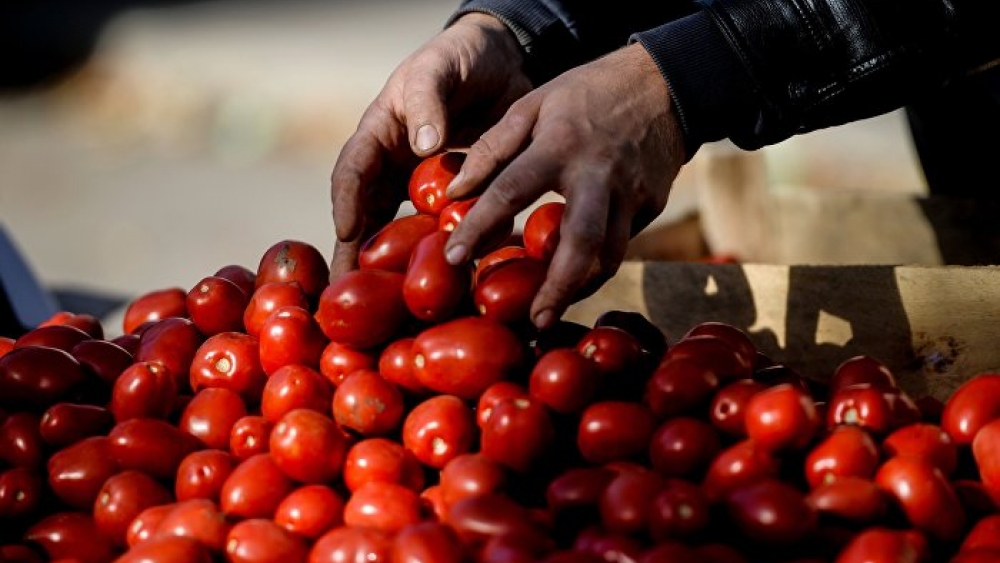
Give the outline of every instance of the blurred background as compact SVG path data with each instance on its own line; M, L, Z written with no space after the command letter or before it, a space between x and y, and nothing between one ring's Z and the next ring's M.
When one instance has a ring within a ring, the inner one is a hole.
M173 285L187 288L227 263L255 268L261 255L273 243L287 238L311 242L329 257L334 243L327 178L341 146L396 64L442 27L458 0L287 0L280 2L225 0L191 2L106 0L98 2L37 0L0 8L0 220L43 283L65 299L90 298L90 306L111 308L140 293ZM755 182L767 192L807 189L856 193L922 194L925 189L901 114L893 113L867 121L807 135L741 158L753 158L724 180L739 187ZM665 213L629 251L632 259L696 259L731 251L719 237L704 236L705 182L719 182L712 159L735 154L729 146L707 146L681 174ZM754 219L754 208L742 208L740 221Z

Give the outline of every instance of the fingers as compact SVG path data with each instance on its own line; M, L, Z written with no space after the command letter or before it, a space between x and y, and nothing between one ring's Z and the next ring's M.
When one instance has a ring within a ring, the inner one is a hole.
M365 187L374 181L383 165L383 156L385 148L378 142L375 136L364 133L360 130L346 142L335 164L331 177L331 194L334 224L339 241L350 241L359 237L363 228L363 221L365 201Z
M361 243L360 239L345 242L339 239L335 244L334 253L330 265L330 274L329 278L331 282L335 280L346 273L356 269L358 255L360 250Z
M406 84L404 96L404 112L411 150L418 156L425 157L437 152L444 145L447 123L446 99L450 85L447 72L438 67L427 67L410 75Z

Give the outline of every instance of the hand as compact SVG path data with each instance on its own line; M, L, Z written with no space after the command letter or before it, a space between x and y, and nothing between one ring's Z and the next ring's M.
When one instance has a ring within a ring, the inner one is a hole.
M532 305L531 315L536 327L546 328L557 320L573 300L587 296L613 275L622 262L630 238L647 226L664 208L671 185L685 160L683 141L666 82L642 45L634 44L565 73L515 102L505 116L472 145L461 171L449 187L449 197L462 198L481 190L481 198L451 235L445 253L452 264L468 260L475 248L494 227L512 218L550 190L564 195L567 204L560 230L560 240L545 281Z
M514 101L530 90L531 84L523 72L521 48L513 34L494 16L472 13L462 17L416 51L396 68L379 94L365 112L356 131L345 143L331 174L331 194L337 239L331 266L331 280L356 267L359 246L393 217L406 196L409 175L420 159L431 155L450 144L467 144L479 136L489 124L495 123Z

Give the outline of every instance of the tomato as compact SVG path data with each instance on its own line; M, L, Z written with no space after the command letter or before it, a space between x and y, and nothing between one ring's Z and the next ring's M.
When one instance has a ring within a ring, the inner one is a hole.
M186 305L187 292L179 287L169 287L145 293L129 302L123 317L123 331L127 334L135 332L143 323L153 322L172 317L183 317L187 316Z
M408 195L415 209L420 213L438 216L452 201L446 194L446 188L458 173L465 159L465 154L457 151L445 151L421 160L411 174L408 184Z
M898 386L894 376L887 366L876 358L864 355L859 355L848 359L841 363L835 370L830 382L830 388L835 391L844 387L859 384L869 384L873 387L887 391L897 390Z
M347 377L335 391L332 400L332 412L335 420L343 427L354 431L365 437L386 435L398 429L402 421L404 413L403 395L397 387L373 370L362 369L356 371Z
M990 548L1000 550L1000 514L991 514L983 518L976 522L964 537L960 546L959 551L963 551L980 548Z
M227 538L225 551L228 563L303 563L309 551L304 540L268 519L249 519L236 523L231 529Z
M292 364L277 369L266 381L260 401L261 415L271 423L276 423L285 413L298 408L304 408L324 413L329 411L333 393L330 383L317 371L309 367Z
M48 484L57 497L66 504L74 508L85 510L91 510L103 483L109 478L120 471L118 464L112 459L110 439L104 436L96 436L90 438L86 438L53 454L47 463Z
M710 509L708 500L701 488L693 483L678 479L668 479L653 498L652 503L648 509L649 533L658 542L674 540L682 540L698 533L707 528L710 518Z
M34 516L36 512L40 507L44 492L44 482L38 471L22 468L12 468L0 472L0 520L26 522L28 517Z
M340 475L349 445L347 437L337 423L325 415L309 409L295 409L285 414L275 425L270 435L269 450L274 463L290 478L303 483L320 483L329 481Z
M954 541L960 537L965 523L964 511L954 490L939 469L924 459L912 457L894 457L885 461L876 473L875 481L878 486L888 492L900 506L911 524L917 529L937 539L948 541Z
M969 445L980 428L990 421L1000 417L1000 373L984 373L977 375L963 383L946 401L941 417L941 426L958 445Z
M409 311L403 298L403 284L405 277L401 273L378 270L355 270L341 276L323 291L315 317L324 334L331 340L359 349L375 348L391 340L410 317Z
M705 335L713 336L719 338L732 348L737 351L739 355L745 358L750 359L754 358L757 353L756 347L746 332L732 324L715 321L707 321L696 324L681 338L683 339Z
M851 476L843 476L834 480L819 484L808 493L806 500L819 514L833 516L841 520L859 524L875 523L886 514L889 507L887 495L872 480Z
M422 239L438 230L438 219L431 215L419 213L400 217L389 222L363 244L358 254L358 266L363 269L373 269L405 273L416 245Z
M116 425L108 435L111 457L123 469L133 469L142 471L156 478L169 481L173 480L180 463L188 454L202 447L197 439L165 421L154 419L131 419Z
M527 353L523 344L516 334L504 325L481 317L463 317L428 328L418 335L413 345L415 377L423 386L438 393L454 395L466 399L475 399L491 384L513 377L526 363Z
M227 516L239 518L270 518L279 504L294 488L293 482L281 469L269 453L255 455L243 461L233 471L223 484L220 503L222 510Z
M89 514L76 512L59 512L46 517L29 528L24 537L25 541L39 545L51 561L63 558L73 558L82 563L109 563L116 558L116 552L111 542L102 536L97 527L94 520Z
M259 352L260 364L266 374L270 375L283 366L293 364L304 365L311 368L317 368L322 354L328 343L319 326L308 310L294 306L284 306L273 312L267 319L261 329L259 337Z
M248 415L238 420L233 426L230 437L229 450L238 460L243 460L258 454L267 452L269 448L269 437L274 425L263 417L256 415Z
M925 458L938 468L947 477L954 473L958 465L958 447L947 433L938 424L918 423L905 426L894 431L883 440L882 449L886 457L899 456L913 456Z
M245 295L249 296L254 292L256 283L256 273L248 268L238 264L229 264L218 269L213 275L225 279L235 284L243 291Z
M191 389L196 392L206 388L223 388L239 394L247 404L256 404L259 400L264 385L267 379L258 354L259 342L257 338L238 332L221 332L208 338L199 346L191 363L189 372Z
M471 272L469 264L451 265L445 258L444 249L450 234L444 231L436 231L422 238L415 247L408 267L406 271L402 289L403 297L408 309L416 318L430 322L439 323L453 318L469 294L471 283Z
M598 316L593 323L594 327L610 326L624 330L638 340L642 349L652 357L658 360L662 357L666 350L668 345L666 337L662 330L640 312L614 309L610 309Z
M146 474L132 470L126 470L107 479L101 488L93 507L93 516L97 527L103 535L119 547L125 547L128 528L131 523L143 510L152 506L167 504L173 500L170 492L158 482Z
M152 538L158 529L164 518L178 505L175 503L159 505L149 507L141 511L132 521L129 525L126 534L126 543L131 548Z
M343 522L344 499L336 491L325 485L314 484L301 486L288 494L278 506L273 517L274 522L288 531L301 537L314 540L335 527L340 526Z
M461 563L466 560L462 546L456 534L448 525L435 522L420 522L403 527L393 540L392 555L392 561L414 563Z
M40 469L45 462L46 452L45 443L40 432L40 417L34 413L24 412L16 412L7 416L0 426L0 460L10 466L28 469Z
M486 273L494 267L504 263L510 260L527 257L527 252L522 246L508 245L496 249L486 254L476 262L476 267L473 276L473 280L474 286L478 284L479 280L484 278Z
M346 526L334 528L319 538L313 545L308 557L308 563L390 563L393 541L393 535L381 530Z
M119 422L139 418L152 418L165 419L170 415L178 393L177 379L163 363L155 362L137 362L125 369L115 383L113 388L109 407L115 421Z
M420 496L424 511L438 521L446 521L448 507L443 500L442 487L438 484L425 487L420 493Z
M117 563L212 563L211 552L202 544L190 538L168 536L145 541L130 550L114 562Z
M42 346L59 349L69 353L79 342L93 339L90 335L81 329L72 326L62 325L50 325L35 328L15 340L14 349L30 346Z
M168 371L177 379L179 390L187 389L189 371L197 351L205 339L192 322L185 318L172 317L158 321L142 333L135 361L140 362L150 362L157 361L165 365Z
M522 385L513 381L499 381L486 388L478 398L476 409L476 418L478 426L482 428L492 415L494 407L501 401L508 398L519 399L527 399L531 397L527 389Z
M440 483L442 498L445 504L450 505L462 499L487 493L501 492L507 481L507 471L504 466L481 453L477 452L458 455L445 464L440 473Z
M557 348L545 352L537 361L529 377L529 395L557 413L568 414L582 411L595 397L601 384L603 375L596 363L583 357L572 348Z
M385 438L368 438L359 441L349 448L343 466L343 480L349 491L353 491L369 481L397 483L418 492L423 489L425 482L423 468L417 458L399 442Z
M712 369L723 383L736 380L752 378L754 356L746 356L739 350L731 345L725 338L711 334L697 334L680 340L670 347L664 356L664 360L682 357L690 358Z
M308 243L295 240L282 240L267 248L259 263L255 283L257 288L269 282L295 282L311 302L317 298L329 282L329 269L328 262L317 248Z
M485 542L479 552L479 563L499 563L532 562L541 560L555 549L555 544L552 539L540 532L530 534L514 533L494 535Z
M710 369L688 358L675 358L661 363L647 382L642 400L650 409L658 420L681 415L705 412L709 404L719 387L719 377Z
M636 534L647 529L649 525L650 501L658 495L664 484L664 479L653 471L624 471L615 476L603 490L599 499L599 508L603 527L610 531L625 534Z
M14 349L0 357L0 407L21 410L43 411L53 404L68 399L74 390L87 380L86 374L78 361L69 353L59 349L39 346L28 346Z
M632 536L618 532L610 531L598 526L592 526L581 531L577 536L571 548L578 553L595 555L605 561L636 561L641 555L645 547L645 543Z
M451 395L437 395L421 402L411 409L404 419L402 431L402 443L424 465L439 469L456 456L471 451L476 435L475 415L469 407L458 397Z
M548 507L559 515L564 513L577 515L582 509L597 506L605 488L618 473L604 467L572 467L551 480L546 487L546 499Z
M389 482L369 482L362 485L351 494L344 507L344 523L349 526L372 528L394 533L407 526L421 521L421 501L417 492L398 484Z
M810 487L815 488L825 483L829 483L845 477L872 478L879 465L880 454L875 442L867 431L859 427L851 425L843 425L834 428L818 443L809 452L805 461L805 477Z
M742 534L758 543L776 545L789 545L804 539L814 530L817 524L817 514L799 491L792 486L776 479L765 478L759 481L738 487L728 494L726 502L730 516Z
M1000 560L1000 549L988 547L979 547L960 551L949 561L949 563L993 563Z
M50 448L59 449L70 445L88 437L106 434L113 427L115 419L109 410L98 406L68 403L57 403L44 412L39 423L39 433L41 437Z
M230 280L215 276L209 276L204 278L188 291L186 298L186 307L189 317L202 334L209 336L223 332L243 331L243 316L250 297L240 287Z
M206 499L218 503L223 485L225 481L237 465L237 460L230 452L220 449L207 449L193 452L184 458L178 468L175 483L174 492L177 501L184 501L194 499Z
M55 325L70 326L81 330L88 334L92 339L104 339L104 329L100 319L91 314L85 313L76 313L68 311L59 311L38 325L38 327L52 326Z
M163 518L152 537L152 539L166 537L181 537L195 539L214 553L221 552L224 548L230 526L222 512L214 502L203 499L193 499L176 503L173 507Z
M979 429L972 443L972 452L983 486L995 503L1000 504L1000 421L995 420L986 424Z
M524 246L528 255L533 258L545 262L550 262L560 241L560 232L561 222L565 211L566 203L559 201L542 203L528 214L523 229Z
M461 542L468 547L480 546L491 537L508 534L518 534L529 535L535 532L528 510L505 495L496 493L486 493L486 494L465 498L454 503L448 508L447 521L456 532Z
M421 385L414 374L413 357L413 345L415 338L408 337L393 341L384 348L378 359L378 371L384 378L412 394L423 395L427 393L427 389Z
M277 309L286 306L296 306L305 309L309 309L311 305L306 295L298 284L291 282L268 282L257 286L251 294L243 313L243 327L248 335L257 338L268 316Z
M224 449L228 447L233 426L238 420L247 415L247 408L243 400L237 393L224 388L207 388L198 392L186 406L177 426L200 441L205 447L213 449Z
M606 375L620 379L629 377L632 371L641 363L643 356L642 347L636 338L624 330L610 326L594 327L582 336L576 346L577 351L586 358L595 362ZM621 385L621 381L617 381L614 385Z
M910 537L906 532L879 527L870 527L856 535L844 548L835 559L835 563L918 563L924 560L926 555L923 551Z
M702 483L703 489L711 502L722 500L733 490L766 479L777 477L780 467L779 459L775 457L768 451L758 446L751 440L747 439L736 443L722 450L710 463Z
M693 554L696 559L705 563L747 563L746 557L730 545L719 543L705 543L694 548ZM691 559L683 559L687 561Z
M585 409L581 415L576 438L578 448L583 458L592 463L605 463L617 460L623 460L645 452L655 429L655 420L650 410L642 404L620 401L600 401L592 404Z
M137 352L141 338L139 334L135 333L131 333L118 336L109 341L111 343L121 348L127 352L131 359Z
M783 364L774 364L763 368L755 369L753 376L754 381L760 382L769 387L773 387L784 384L789 384L815 398L820 397L824 399L828 397L829 393L824 384L819 382L814 382L803 377L795 370Z
M649 457L652 467L661 474L668 477L701 478L710 463L722 449L722 442L718 431L710 424L702 420L690 417L674 417L666 420L654 431L649 443Z
M548 263L525 257L510 259L491 268L478 279L473 294L473 302L481 315L496 321L509 324L525 322L529 319L531 305L547 276Z
M337 342L330 342L321 354L319 367L321 372L330 382L335 387L340 385L347 376L360 369L375 369L377 365L376 355L373 351L359 350Z
M491 415L481 428L480 449L483 455L517 472L524 473L537 463L548 451L555 439L555 429L548 411L542 403L531 398L501 400L493 406Z
M827 425L831 427L841 424L858 425L877 435L883 435L894 430L895 421L893 411L893 393L884 391L869 384L857 384L841 388L834 391L829 403L827 414Z
M800 450L810 444L820 427L821 421L813 400L806 391L787 383L766 389L752 396L747 404L744 422L748 437L764 448L775 451L782 450Z
M984 516L998 512L998 505L991 497L986 487L980 479L958 479L952 481L952 485L969 518L969 522L974 521Z

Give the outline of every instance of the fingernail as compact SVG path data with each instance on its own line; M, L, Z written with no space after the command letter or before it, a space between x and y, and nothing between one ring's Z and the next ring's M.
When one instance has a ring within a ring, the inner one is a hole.
M450 198L454 197L454 193L457 185L461 183L464 179L465 174L464 171L459 171L459 173L454 177L446 188L445 194Z
M466 257L466 249L464 245L459 244L449 248L446 252L446 260L453 265L458 265L465 261Z
M549 327L554 321L554 313L549 309L545 309L536 314L534 318L534 323L538 329L545 329Z
M421 151L428 151L434 148L439 141L439 135L435 128L431 125L427 124L420 127L417 132L416 139L417 148Z

